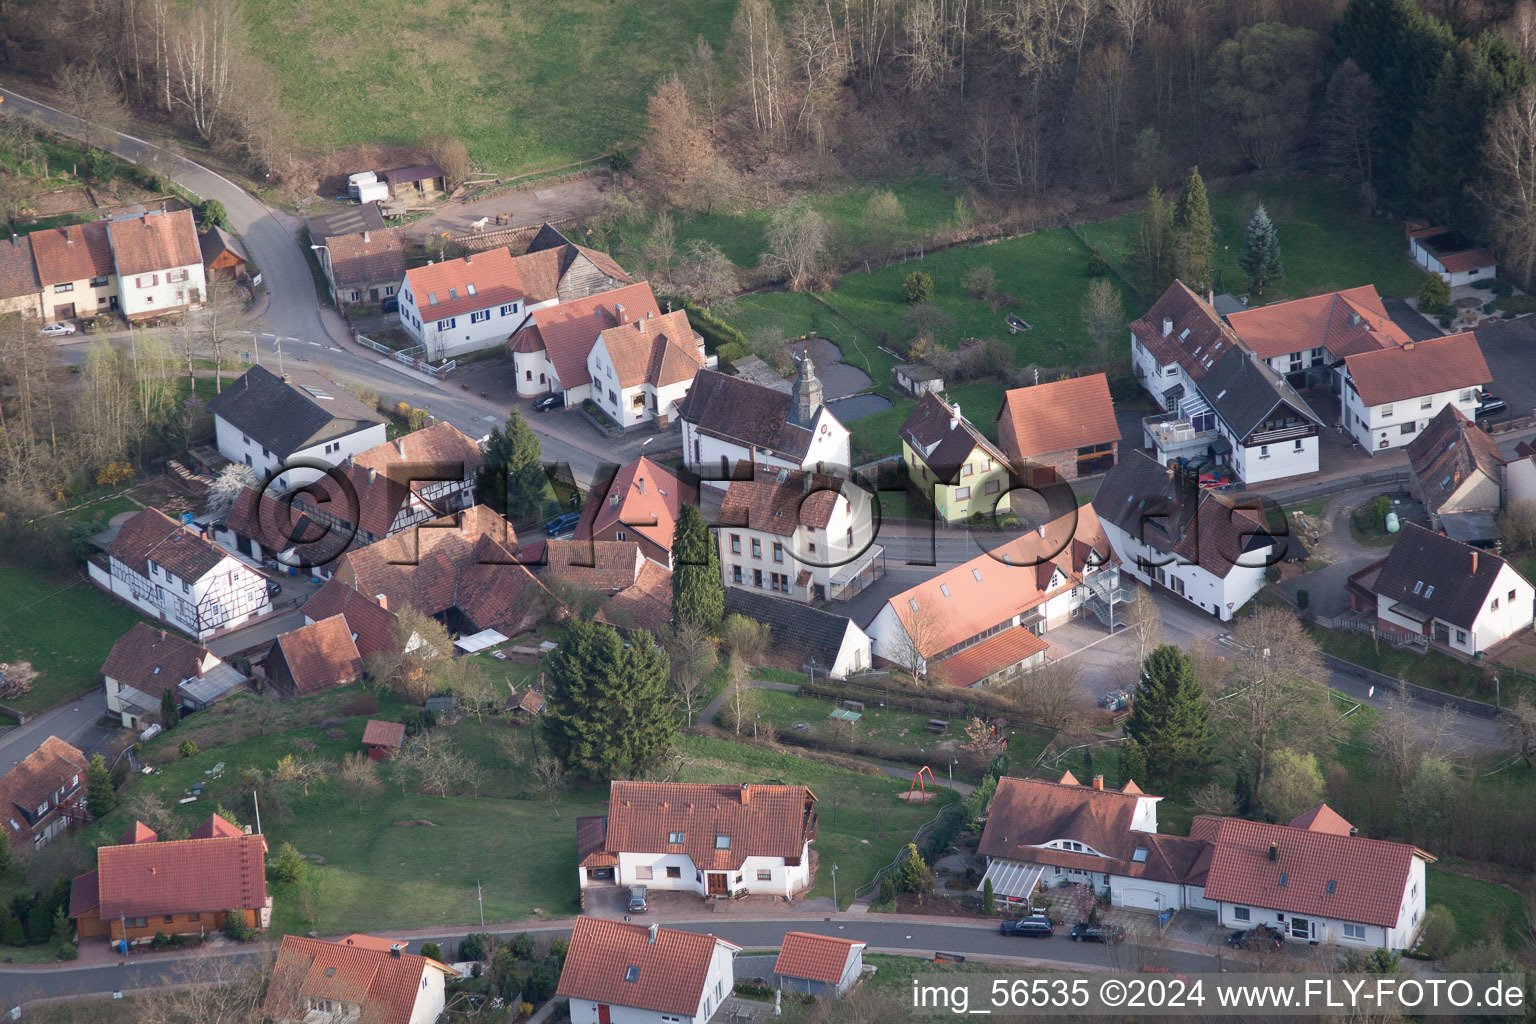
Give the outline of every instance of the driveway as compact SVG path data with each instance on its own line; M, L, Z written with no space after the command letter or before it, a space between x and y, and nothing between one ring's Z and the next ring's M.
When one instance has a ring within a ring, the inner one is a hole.
M25 724L0 733L0 775L8 771L40 746L51 735L76 746L89 756L113 734L113 730L102 727L101 720L107 713L105 690L98 688L67 704L35 716Z
M1536 329L1536 317L1527 317L1477 328L1476 336L1493 378L1491 390L1508 403L1508 410L1489 419L1496 422L1529 415L1536 409Z
M403 230L407 238L417 240L444 233L456 236L471 234L471 223L483 217L489 217L486 232L564 220L593 213L602 207L611 193L611 183L606 174L597 174L535 189L517 190L469 203L445 203L429 216L406 226ZM507 215L509 223L499 228L495 222L498 215Z
M1347 608L1346 583L1350 576L1386 555L1390 548L1366 546L1355 540L1349 528L1349 516L1356 509L1382 492L1380 486L1347 492L1334 498L1325 512L1323 535L1313 554L1329 559L1330 564L1321 569L1285 580L1277 588L1293 601L1298 590L1308 590L1311 610L1322 616L1334 617L1343 613Z
M1442 336L1444 332L1428 321L1402 299L1385 299L1383 304L1391 320L1414 341L1420 341Z

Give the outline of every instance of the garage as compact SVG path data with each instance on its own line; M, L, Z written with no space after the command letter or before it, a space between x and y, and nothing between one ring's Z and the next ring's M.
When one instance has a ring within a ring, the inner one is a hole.
M1131 884L1122 884L1115 887L1112 892L1112 901L1115 905L1127 908L1160 911L1165 903L1158 890Z

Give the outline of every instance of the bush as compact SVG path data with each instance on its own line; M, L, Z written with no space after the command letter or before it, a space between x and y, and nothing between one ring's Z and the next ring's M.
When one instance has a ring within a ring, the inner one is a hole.
M57 948L56 959L63 961L72 961L78 958L79 954L77 947L72 944L63 944Z
M1438 325L1443 329L1450 329L1455 319L1453 315L1449 313L1442 313L1437 319Z
M246 942L254 936L254 931L246 921L246 910L233 909L227 911L224 926L226 937L235 942Z
M462 961L480 961L488 958L495 945L494 936L484 933L468 933L460 943L458 951L458 959Z
M682 296L669 294L657 296L658 303L664 308L670 307L683 309L687 314L690 325L705 339L707 349L716 353L721 359L729 362L741 358L748 353L750 347L746 337L735 327Z
M906 276L902 283L901 294L904 302L915 305L932 302L934 295L934 286L932 278L923 271L913 271Z
M187 739L179 746L179 752L181 757L186 758L195 756L199 753L199 749L196 743L192 739Z
M226 210L221 202L215 199L209 199L198 205L196 209L196 216L197 226L200 231L206 231L215 226L227 229L228 225Z
M1431 274L1425 278L1418 295L1418 308L1420 312L1431 315L1444 311L1449 301L1450 296L1448 284L1437 274Z
M1089 255L1086 266L1086 275L1091 278L1103 277L1109 273L1109 266L1107 261L1101 253L1096 250L1092 250Z
M294 884L300 881L304 874L306 865L302 856L290 842L284 842L280 847L270 866L274 881L285 884Z
M442 955L439 943L429 941L422 943L420 955L436 960L441 961Z
M1500 298L1506 297L1511 295L1513 291L1512 285L1507 281L1500 279L1493 279L1490 288L1493 295Z
M616 173L622 173L629 170L632 165L632 156L629 150L625 149L618 149L610 156L609 161L612 171Z
M1536 296L1523 295L1512 295L1499 299L1495 304L1497 308L1518 315L1536 312Z
M174 945L174 941L173 937L162 931L157 931L151 941L151 949L156 950L168 949Z
M1427 908L1421 932L1419 948L1438 959L1453 952L1457 933L1457 923L1451 910L1444 905L1438 904Z

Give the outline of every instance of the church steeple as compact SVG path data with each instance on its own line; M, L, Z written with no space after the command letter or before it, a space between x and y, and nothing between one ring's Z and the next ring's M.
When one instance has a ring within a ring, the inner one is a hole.
M823 385L815 375L813 363L808 353L799 363L799 373L793 389L793 397L792 422L803 427L809 427L823 404Z

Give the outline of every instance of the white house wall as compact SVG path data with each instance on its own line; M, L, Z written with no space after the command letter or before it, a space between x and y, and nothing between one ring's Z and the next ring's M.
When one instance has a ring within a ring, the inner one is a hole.
M199 305L207 291L203 265L199 262L192 265L121 277L118 282L121 310L125 316L131 317L152 314L159 311L170 311L189 305Z
M434 1024L442 1013L445 1003L445 974L436 968L424 967L422 980L418 984L416 999L409 1020L409 1024Z
M545 349L535 352L512 352L512 360L515 372L516 392L519 397L534 397L557 389L560 383Z
M1317 472L1319 468L1319 437L1315 434L1303 438L1283 440L1275 443L1246 447L1239 441L1233 443L1232 465L1239 478L1249 484Z
M782 858L747 857L739 870L727 872L701 871L686 854L667 854L619 853L615 881L621 885L643 885L655 890L692 892L702 896L708 893L708 875L712 873L727 873L727 889L733 891L745 888L754 895L790 896L810 885L809 853L808 844L801 857L799 866L786 865ZM667 877L667 867L678 867L680 878ZM771 872L769 879L761 880L756 876L759 870ZM650 868L652 878L642 877L641 868Z
M830 675L834 678L844 678L849 674L867 669L872 666L872 645L870 637L851 619L847 624L842 642L837 652L830 670Z
M1216 576L1199 564L1191 563L1140 543L1115 524L1105 520L1103 526L1113 549L1125 569L1138 580L1149 585L1155 581L1176 595L1226 622L1264 587L1266 566L1262 564L1272 550L1270 546L1244 555L1242 560L1253 564L1234 566L1225 578ZM1139 556L1166 563L1149 567L1138 562Z
M530 311L555 304L555 300L528 304L523 299L495 304L479 310L466 310L451 317L432 314L435 307L428 305L424 310L418 307L416 295L407 280L401 287L398 316L401 328L426 347L429 359L437 361L502 344L526 322ZM482 319L477 319L482 313L489 314Z
M215 441L220 454L233 462L243 462L250 466L261 481L284 464L278 453L269 450L221 417L215 415ZM386 424L378 423L296 452L291 459L311 459L330 466L339 465L349 458L387 441ZM314 469L296 468L287 471L277 482L277 490L284 491L318 479L324 473Z
M1367 407L1353 386L1346 381L1341 388L1343 414L1347 431L1369 453L1392 450L1410 444L1446 404L1453 404L1470 420L1475 420L1477 402L1477 388L1467 388L1445 391L1388 404ZM1404 423L1414 427L1410 433L1402 433Z
M1490 596L1474 623L1473 635L1468 639L1475 640L1475 646L1470 653L1486 650L1517 632L1529 630L1533 623L1533 604L1536 600L1536 590L1506 563L1496 578ZM1497 609L1490 607L1495 599L1500 603ZM1508 595L1512 590L1516 596L1512 601Z

